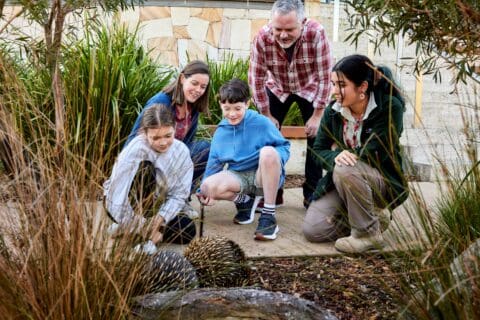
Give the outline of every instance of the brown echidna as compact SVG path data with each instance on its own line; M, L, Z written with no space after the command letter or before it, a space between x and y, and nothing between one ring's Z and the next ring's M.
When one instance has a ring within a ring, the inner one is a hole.
M138 284L137 282L139 292L148 293L156 293L168 291L172 291L189 289L197 286L198 284L197 278L195 270L187 259L179 253L172 251L159 251L148 257L148 259L141 269Z
M223 287L242 286L247 284L250 273L250 269L246 261L245 254L238 244L233 241L223 237L215 236L217 237L208 237L198 238L192 241L186 248L184 252L185 257L193 266L196 270L200 287Z

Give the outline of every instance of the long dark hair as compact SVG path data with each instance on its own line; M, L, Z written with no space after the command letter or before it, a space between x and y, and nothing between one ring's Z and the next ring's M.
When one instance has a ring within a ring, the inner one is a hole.
M172 100L172 104L176 104L181 105L185 102L185 97L183 91L183 86L181 83L181 76L182 74L186 80L194 74L207 74L210 78L210 73L208 65L204 62L199 60L195 60L188 63L183 69L177 79L163 90L163 92L170 96ZM195 110L199 112L203 112L208 114L210 82L210 80L204 93L195 103L191 104L192 110Z
M369 95L373 92L382 92L388 95L392 95L401 101L404 106L405 100L401 91L398 85L393 78L393 75L389 67L383 66L375 66L369 58L363 55L356 54L347 56L338 61L333 67L332 72L336 72L351 81L357 86L360 86L365 80L368 84L368 87L365 93Z

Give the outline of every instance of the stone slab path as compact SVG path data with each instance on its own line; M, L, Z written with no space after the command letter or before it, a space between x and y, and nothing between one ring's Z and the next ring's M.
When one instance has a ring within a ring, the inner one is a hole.
M276 240L267 242L257 241L253 237L259 214L256 214L255 221L248 225L237 225L232 222L235 212L235 207L232 202L220 201L213 206L205 207L204 236L223 236L237 242L243 249L248 257L269 257L302 256L335 255L341 254L334 247L334 243L309 243L302 234L302 223L306 211L302 205L302 188L285 189L284 197L285 205L277 209L277 220L280 230ZM384 250L394 250L399 248L395 245L395 232L401 229L405 230L414 237L416 233L415 227L418 223L415 214L411 196L407 201L393 212L393 220L390 226L384 234L389 245ZM436 183L428 182L411 183L412 194L422 197L427 207L434 209L436 201L440 194L440 188ZM194 201L193 206L199 210L199 203Z

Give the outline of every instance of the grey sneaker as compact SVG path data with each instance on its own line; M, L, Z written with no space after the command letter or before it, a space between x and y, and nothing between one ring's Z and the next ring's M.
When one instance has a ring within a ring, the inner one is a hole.
M240 204L235 204L237 209L237 213L232 221L237 224L248 224L253 222L254 218L255 210L253 207L255 200L256 199L252 197L250 200L244 203Z
M380 231L374 235L367 235L359 237L351 235L347 237L343 237L336 240L335 244L335 248L339 251L347 253L362 253L369 250L374 249L379 249L381 248L386 244Z
M279 228L276 222L276 220L275 215L269 214L263 214L263 212L260 216L259 221L257 228L255 232L255 240L259 240L263 241L268 240L272 240L276 239Z

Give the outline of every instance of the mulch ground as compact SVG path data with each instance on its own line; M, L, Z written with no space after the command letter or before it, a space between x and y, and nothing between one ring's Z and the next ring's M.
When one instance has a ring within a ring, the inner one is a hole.
M272 291L288 293L298 297L313 301L323 308L327 309L339 319L396 319L400 311L400 306L395 300L391 293L399 292L399 285L390 266L381 256L373 255L374 256L351 257L347 256L327 257L307 257L269 258L255 259L250 261L253 270L250 281L250 285Z

